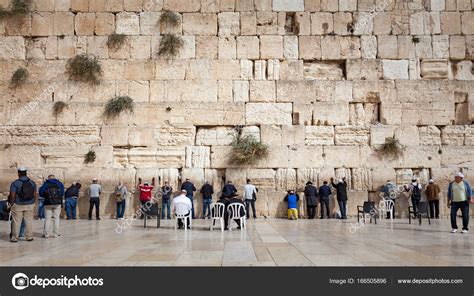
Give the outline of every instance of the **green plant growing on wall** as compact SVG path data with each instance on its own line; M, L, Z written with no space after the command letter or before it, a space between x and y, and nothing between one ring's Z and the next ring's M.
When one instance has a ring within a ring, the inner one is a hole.
M10 81L10 87L12 88L16 88L22 85L26 82L28 75L28 71L24 68L18 68L13 74Z
M127 38L127 36L123 34L120 34L114 33L110 35L109 34L107 44L108 48L116 51L117 50L121 48L125 42Z
M390 159L397 159L403 156L404 150L404 146L400 144L399 140L394 137L389 137L385 139L385 143L381 145L381 147L377 149L378 154L382 157L386 157Z
M233 140L231 144L232 149L229 158L231 164L238 165L254 165L261 160L268 158L269 154L269 149L267 145L258 140L252 135L242 135L242 128L240 127L235 128L236 132Z
M96 155L95 151L91 150L90 150L85 154L84 159L84 163L86 164L93 163L96 159Z
M158 55L165 58L170 59L176 57L183 47L184 43L183 39L179 36L171 34L165 34L161 39L159 47Z
M93 84L99 84L102 73L101 66L99 60L95 57L91 57L85 54L81 54L69 59L66 65L66 73L69 77L70 80L75 81L83 82Z
M7 17L19 16L24 15L30 12L29 5L31 4L31 0L12 0L10 4L10 10L6 10L4 7L0 6L0 19Z
M133 112L134 106L134 104L133 99L127 96L118 96L109 100L105 106L104 115L108 118L112 118L116 117L121 113L125 111Z
M165 10L161 15L159 21L160 26L160 30L176 28L180 23L180 18L178 14L174 12L167 10Z
M68 105L64 102L62 101L58 101L54 103L53 108L53 114L56 116L60 115Z

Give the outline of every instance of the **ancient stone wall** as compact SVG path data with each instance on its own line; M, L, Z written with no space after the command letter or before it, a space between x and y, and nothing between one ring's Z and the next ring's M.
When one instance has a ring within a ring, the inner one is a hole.
M232 180L240 189L248 177L261 189L257 204L260 215L281 216L286 207L282 201L285 190L295 188L301 190L308 179L320 184L332 176L346 176L349 183L349 213L365 200L378 200L377 190L389 179L400 184L408 183L414 175L424 183L433 177L443 188L442 213L447 214L444 197L448 182L458 170L474 182L474 86L473 82L474 34L474 2L465 0L34 0L29 13L0 20L0 131L0 191L7 191L19 165L26 166L34 178L40 180L52 173L68 184L77 179L87 184L94 177L99 178L106 191L104 213L113 217L115 206L111 192L119 179L134 188L138 178L168 180L177 188L181 178L191 178L199 188L206 179L220 189L224 180ZM270 157L251 167L243 168L230 165L228 158L235 125L244 125L244 133L253 135L270 146ZM102 82L96 86L70 81L64 72L68 59L82 53L99 57L103 70ZM184 47L174 59L166 60L157 55L162 33L158 20L165 9L178 13L181 22L172 32L183 37ZM135 102L134 111L109 120L102 115L106 102L116 95L129 95ZM381 158L377 151L387 137L396 137L405 148L403 156L395 159ZM9 86L12 75L21 66L29 71L27 84L14 89ZM112 32L128 35L125 44L118 50L108 49L107 41ZM56 117L53 113L53 104L58 101L67 103L67 108ZM84 165L84 155L91 149L96 152L97 161ZM398 214L406 216L407 198L398 201ZM8 8L10 0L0 0L0 5ZM81 203L82 211L88 205L85 198ZM199 195L195 205L200 209Z

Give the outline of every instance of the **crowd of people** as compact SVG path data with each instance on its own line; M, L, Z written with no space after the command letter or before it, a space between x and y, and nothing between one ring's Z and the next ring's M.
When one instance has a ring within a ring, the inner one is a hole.
M32 223L36 201L38 200L38 218L44 221L43 237L47 238L51 236L56 237L60 236L59 225L61 209L64 205L68 221L76 219L76 210L82 186L80 182L73 182L70 187L65 188L64 184L53 175L49 175L38 190L36 183L28 177L27 170L21 166L18 170L18 179L11 183L9 198L11 209L12 224L10 238L11 242L18 242L19 237L25 236L26 241L32 241ZM168 180L164 180L164 185L155 190L155 177L150 183L139 178L137 188L139 200L142 206L152 201L161 200L161 219L171 219L172 207L174 213L184 216L188 219L195 219L194 197L197 189L190 179L186 179L179 188L179 195L174 196L174 190ZM310 180L306 184L304 191L308 219L316 218L318 204L321 204L320 219L330 218L329 201L334 188L339 209L336 217L340 219L347 219L347 183L344 177L335 182L334 178L330 178L330 184L326 179L318 189ZM457 232L456 215L461 209L463 225L461 233L468 233L469 213L469 205L472 194L471 186L465 179L463 173L457 173L448 187L448 205L451 209L451 224L453 233ZM242 213L248 220L252 209L252 217L256 219L256 202L259 189L248 179L243 188L242 198L240 198L236 187L231 181L227 181L223 187L218 202L225 204L225 228L228 228L227 209L230 204L237 203L243 204L246 211ZM439 203L441 188L431 179L425 188L414 178L409 185L404 186L403 190L409 194L415 215L423 193L425 194L429 204L430 218L439 218ZM102 188L97 179L93 179L88 188L89 206L88 217L90 221L95 208L95 219L100 220L100 204ZM205 181L199 191L202 196L203 209L202 218L210 218L212 214L211 205L215 191L210 181ZM117 219L124 219L128 190L123 182L119 182L115 188L114 194L116 203ZM299 194L294 190L289 190L283 200L287 203L287 219L297 220L299 216L298 210ZM398 191L396 186L390 180L381 189L384 198L396 201ZM183 223L180 218L179 223L180 229L186 225L190 227L191 223ZM235 220L240 228L239 220Z

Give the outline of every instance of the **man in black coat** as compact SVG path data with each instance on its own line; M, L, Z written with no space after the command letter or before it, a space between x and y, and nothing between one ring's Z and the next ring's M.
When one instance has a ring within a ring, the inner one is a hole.
M311 181L307 181L305 189L304 192L306 198L308 217L310 219L314 219L316 215L317 206L318 202L317 199L318 191Z
M197 190L193 183L191 182L189 178L186 178L185 182L183 183L182 184L180 190L186 190L186 196L191 200L192 208L192 219L196 218L195 217L194 204L193 200L194 194Z
M340 208L341 214L341 219L347 219L346 213L347 197L347 184L344 176L344 178L340 179L338 183L336 185L334 182L334 178L331 178L331 182L332 186L336 189L337 199Z
M331 190L329 186L327 181L324 181L322 186L319 189L319 197L321 205L321 210L320 219L324 219L324 209L326 209L327 219L331 218L330 217L329 203L330 201Z
M211 215L211 211L210 206L212 202L212 194L214 194L213 186L208 182L210 181L205 181L205 183L200 190L201 195L202 193L203 201L203 214L202 218L205 219L206 217L206 212L208 209L208 215L209 217Z
M237 203L244 204L242 200L235 197L239 196L236 194L229 195L231 196L222 195L218 202L223 204L225 205L224 216L225 230L228 230L229 217L228 208L230 204ZM234 219L238 226L237 228L239 229L241 228L240 221L239 219ZM245 217L245 208L242 208L240 215Z
M237 193L237 191L236 187L232 184L232 181L227 181L226 185L223 187L222 191L222 195L225 196L229 197Z

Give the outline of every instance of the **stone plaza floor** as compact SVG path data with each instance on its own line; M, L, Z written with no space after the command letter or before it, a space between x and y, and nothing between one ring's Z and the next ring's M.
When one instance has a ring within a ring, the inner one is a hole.
M76 220L61 220L61 236L57 238L41 238L43 221L34 220L34 242L21 241L15 244L8 242L8 222L1 222L2 232L0 243L0 266L7 266L474 266L474 234L450 233L449 219L434 220L430 226L425 219L420 227L417 222L409 225L407 219L397 219L392 223L387 220L377 221L377 225L368 224L356 230L353 226L358 222L355 218L344 220L305 220L291 221L280 219L263 219L249 220L247 230L241 231L236 229L222 233L219 229L209 231L210 220L194 220L192 231L174 230L174 220L162 220L161 228L156 229L156 220L149 220L148 228L144 229L142 220L135 220L128 228L117 234L117 221L105 219L100 221Z

